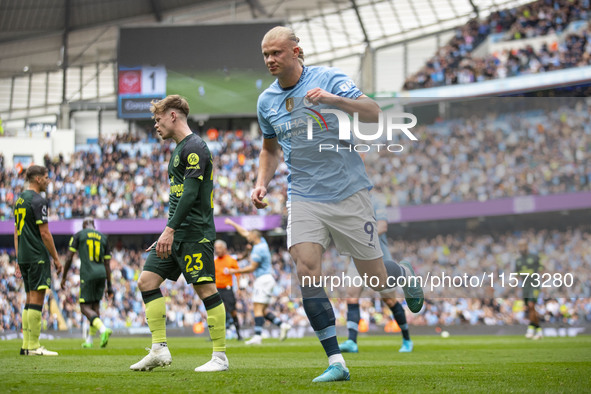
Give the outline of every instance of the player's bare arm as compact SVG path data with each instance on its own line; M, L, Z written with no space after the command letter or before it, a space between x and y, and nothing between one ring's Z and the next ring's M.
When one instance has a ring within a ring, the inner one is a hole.
M60 262L59 257L57 253L52 235L49 230L48 223L39 224L39 228L43 242L50 254L53 260L55 269L58 276L62 270L62 266Z
M14 241L15 255L18 256L18 233L16 225L15 224L14 235Z
M112 284L111 273L110 263L111 259L104 258L104 264L106 272L107 287L106 292L108 300L109 299L113 299L114 295Z
M251 260L249 265L245 267L237 269L229 269L227 273L232 275L235 274L253 273L258 267L260 265L255 261Z
M268 204L263 200L267 193L267 187L273 177L281 159L281 149L276 137L270 139L264 139L262 149L259 158L259 166L257 178L257 181L251 195L251 200L257 209L264 209Z
M249 234L249 231L240 225L229 218L226 218L224 223L230 225L236 229L236 230L242 237L247 238L248 238Z
M388 225L387 221L383 220L378 220L377 223L377 227L378 235L381 235L387 232L388 226Z
M251 244L247 244L245 250L239 254L236 255L236 260L242 260L248 257L250 253L252 250L252 246Z
M70 250L69 250L66 257L63 272L62 279L60 285L61 290L65 290L66 281L67 277L67 273L68 273L72 263L74 254L75 253Z
M15 252L15 256L18 256L18 234L17 229L15 224L14 235L14 242ZM21 279L22 278L22 274L21 274L19 265L17 264L16 263L16 268L15 275L17 279Z
M315 88L308 91L305 98L313 104L317 104L319 103L337 107L341 110L346 112L352 116L354 112L359 114L359 121L367 123L374 123L379 121L379 114L381 111L377 103L366 95L362 95L356 99L352 99L340 96L330 93L323 89L319 88Z

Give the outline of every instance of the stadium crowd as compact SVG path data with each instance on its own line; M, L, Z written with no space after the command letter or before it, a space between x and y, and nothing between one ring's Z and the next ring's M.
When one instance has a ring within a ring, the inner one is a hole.
M591 32L590 28L574 33L567 33L566 28L572 21L588 20L591 15L590 0L570 1L540 0L517 8L495 12L486 19L481 21L474 19L456 30L454 35L448 43L437 50L436 54L417 72L406 79L402 89L407 90L477 82L487 80L581 66L590 64L591 50ZM473 56L472 51L487 38L489 34L505 32L506 39L517 40L556 33L561 38L549 46L545 44L537 51L530 46L520 46L516 41L515 48L481 57Z
M52 158L46 155L43 163L49 170L51 182L47 192L50 202L50 220L68 219L90 216L100 219L142 218L146 219L167 217L168 211L169 186L167 176L167 166L174 145L167 141L162 143L146 138L140 138L127 135L114 135L99 141L98 145L81 147L68 161L61 155ZM281 213L284 208L287 183L284 177L277 177L273 190L268 197L270 208L258 212L249 201L249 194L256 176L256 163L260 149L261 141L238 133L226 132L213 141L208 142L214 158L215 174L214 211L216 215L228 215ZM19 172L17 167L8 168L3 165L3 159L0 153L0 220L7 220L13 216L12 212L15 196L19 195L24 186L24 171ZM283 164L279 170L285 172L287 168Z
M538 253L544 266L544 273L571 273L575 279L572 286L558 289L543 288L537 305L545 321L565 326L591 322L591 230L588 225L563 231L553 230L531 230L523 234L507 233L491 235L457 234L413 241L399 240L390 242L395 258L410 257L417 268L417 274L425 277L428 271L432 275L443 273L453 276L509 273L517 253L517 240L521 237L527 238L531 251ZM493 288L489 285L481 288L441 286L426 290L427 299L423 310L418 314L406 314L411 325L432 326L464 324L473 325L499 325L526 324L521 290L517 287L501 286L497 279ZM146 252L123 247L121 241L116 241L112 251L111 267L115 299L111 302L102 301L101 319L110 327L117 329L145 327L145 317L137 282ZM273 266L278 285L274 288L275 302L271 307L283 319L298 327L307 327L307 319L292 280L293 264L286 250L281 248L273 250ZM17 278L14 251L1 251L0 256L0 332L20 329L20 315L24 302L23 281ZM167 318L169 326L192 327L196 323L205 323L206 315L203 305L181 278L177 283L165 281L163 291L168 300ZM71 329L78 328L83 320L77 301L79 277L75 260L65 291L50 292L49 298L56 297L57 304L61 306L67 327ZM252 327L254 323L252 312L252 278L245 274L235 284L238 311L242 327ZM371 324L382 327L390 320L389 313L384 312L379 297L370 291L364 294L362 301L362 317ZM324 257L324 276L340 276L348 262L346 258L338 255L334 249L328 249ZM333 292L334 301L338 326L346 325L346 300ZM57 314L44 307L45 327L58 328Z
M416 132L419 142L403 143L408 149L404 154L394 155L384 152L366 155L366 169L376 189L385 195L387 206L398 206L473 201L484 201L492 199L526 195L543 195L591 190L591 112L588 104L581 100L569 101L567 105L559 99L545 99L544 103L554 108L550 110L535 110L506 114L495 112L495 105L529 105L528 101L515 98L481 101L478 111L462 119L436 122L432 125L417 127Z
M539 0L510 11L515 17L514 21L505 34L505 40L516 40L546 35L554 33L559 34L563 32L571 21L584 20L589 19L589 12L591 9L589 0L570 1L566 0L557 1L553 0Z
M401 155L384 151L366 156L368 172L377 190L386 195L387 205L396 206L484 200L525 195L542 195L591 190L591 109L585 101L562 103L557 98L549 110L533 110L510 114L495 113L494 102L482 104L488 112L479 116L474 113L462 119L442 121L412 129L420 140L414 143L404 143L405 149ZM99 219L144 218L162 218L168 215L168 195L167 164L173 147L169 142L164 143L118 135L100 141L98 147L81 149L67 162L63 156L45 158L45 164L50 170L50 184L47 192L50 203L50 220L77 218L89 215ZM250 192L254 184L262 138L236 132L224 132L208 142L214 158L214 214L227 216L285 214L286 166L282 163L270 186L269 208L257 211L250 201ZM3 166L0 153L0 220L11 220L14 199L23 189L25 177L15 169Z

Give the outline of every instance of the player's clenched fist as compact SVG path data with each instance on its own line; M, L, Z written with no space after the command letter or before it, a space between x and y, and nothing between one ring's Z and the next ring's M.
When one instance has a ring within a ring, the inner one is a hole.
M264 201L264 197L266 196L267 192L266 188L262 186L258 186L252 191L251 195L251 199L253 203L257 209L261 209L266 208L268 204Z

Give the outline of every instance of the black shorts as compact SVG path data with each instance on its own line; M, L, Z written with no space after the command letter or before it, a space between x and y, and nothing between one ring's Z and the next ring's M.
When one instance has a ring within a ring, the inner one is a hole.
M230 313L236 310L236 301L234 293L232 289L233 288L218 288L218 291L221 297L227 313Z
M535 303L533 304L537 303L537 300L540 292L538 288L535 288L527 286L523 288L523 299L525 303L526 307L529 301Z
M153 272L165 279L176 281L182 272L188 284L215 283L215 267L213 253L213 242L207 242L203 243L182 241L180 242L173 242L171 254L165 259L161 259L157 255L154 247L150 252L145 262L143 269L145 271Z
M103 297L105 292L106 282L106 278L90 280L81 280L80 287L80 292L79 303L84 304L99 303Z
M46 290L51 288L51 269L50 262L41 260L41 261L33 263L19 264L19 268L24 282L25 292Z

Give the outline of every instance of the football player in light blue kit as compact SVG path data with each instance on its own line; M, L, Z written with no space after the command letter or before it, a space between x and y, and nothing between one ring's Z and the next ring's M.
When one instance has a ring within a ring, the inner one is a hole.
M248 345L258 345L262 344L262 333L265 318L280 328L280 340L285 340L290 329L291 325L283 321L272 313L268 311L268 307L272 300L273 296L273 292L276 282L273 276L271 252L267 243L258 230L248 230L232 220L228 218L224 222L234 227L239 234L245 238L252 246L249 259L250 263L248 266L238 269L229 269L227 274L235 274L252 273L255 278L253 286L253 305L255 321L255 335L249 340L244 343Z
M348 339L339 345L341 352L354 353L358 352L357 336L360 318L360 310L359 299L364 288L358 287L349 287L347 290L347 317ZM384 260L393 260L388 247L386 231L388 226L388 221L386 209L386 205L381 196L372 191L371 198L377 224L378 236ZM403 338L402 345L398 351L402 353L412 352L414 346L411 339L406 318L405 312L401 304L395 298L384 298L384 301L392 312L394 318L401 330ZM353 276L358 275L354 266L350 262L348 275Z
M320 119L323 109L339 110L352 115L357 113L361 122L378 122L380 107L359 90L350 78L334 68L303 66L303 50L298 45L299 40L291 29L279 26L270 30L262 39L262 51L266 67L277 79L259 96L257 112L264 138L259 160L258 176L251 198L257 209L265 208L267 188L275 173L281 157L281 151L290 172L288 179L288 215L287 238L289 251L296 264L306 314L328 357L329 367L314 382L350 380L350 376L337 342L334 312L323 286L313 285L313 278L317 284L322 275L321 266L323 253L332 238L340 253L351 255L360 274L378 278L378 283L374 288L384 297L394 297L394 288L387 287L388 275L393 279L415 275L409 262L382 261L382 251L377 246L377 228L369 195L371 185L360 157L351 147L351 141L339 141L338 122L336 115L326 114ZM403 288L409 309L416 313L421 309L424 299L423 292L416 281L411 281L415 286L408 285ZM333 146L341 149L321 150L320 146ZM308 122L315 128L309 133Z

